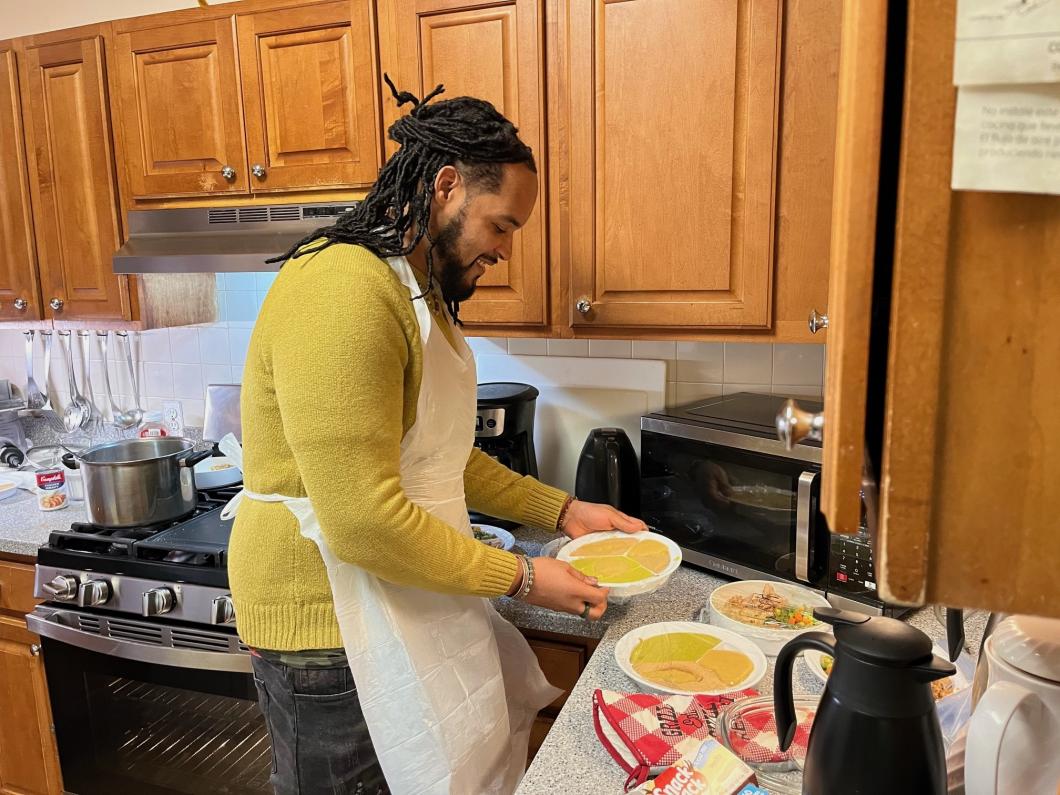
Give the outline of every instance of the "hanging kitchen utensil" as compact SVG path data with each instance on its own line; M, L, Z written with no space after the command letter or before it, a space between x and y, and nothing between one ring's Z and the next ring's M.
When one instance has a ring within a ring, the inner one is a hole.
M116 335L124 341L125 349L125 359L128 371L128 375L134 400L133 406L126 413L126 419L133 421L129 427L138 426L143 418L143 413L139 388L134 365L131 341L128 337L128 333L124 331L118 331Z
M87 408L81 397L77 387L70 331L59 331L60 346L66 358L68 371L68 379L70 390L70 399L63 413L63 422L67 431L72 433L82 427L89 415Z
M33 367L33 351L35 334L34 330L24 331L27 380L26 385L26 402L29 409L36 410L44 407L46 399L39 388L34 378Z
M84 391L84 395L89 411L88 423L84 427L93 426L97 431L102 419L102 414L96 403L91 381L91 332L86 330L79 330L78 336L81 353Z
M104 376L106 395L110 409L111 420L119 429L126 430L135 426L138 419L133 412L123 410L115 399L109 375L109 358L108 354L109 340L109 331L97 331L98 340L104 364Z

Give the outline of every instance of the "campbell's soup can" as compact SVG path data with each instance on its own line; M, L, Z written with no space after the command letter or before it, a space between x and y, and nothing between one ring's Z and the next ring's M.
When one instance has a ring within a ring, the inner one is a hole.
M38 506L41 511L53 511L67 507L69 503L69 498L64 469L60 468L39 470L36 475Z

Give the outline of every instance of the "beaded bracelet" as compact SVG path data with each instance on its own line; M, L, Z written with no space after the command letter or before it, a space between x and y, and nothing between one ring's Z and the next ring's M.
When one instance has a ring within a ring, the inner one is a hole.
M515 597L516 599L523 600L529 595L534 583L534 566L531 559L524 556L522 560L524 566L525 574L524 583L523 587Z
M557 530L563 532L566 516L570 508L574 501L574 497L568 496L563 506L562 507L557 520Z

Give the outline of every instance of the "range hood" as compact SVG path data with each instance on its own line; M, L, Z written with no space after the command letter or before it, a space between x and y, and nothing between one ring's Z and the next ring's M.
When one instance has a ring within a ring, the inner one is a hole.
M282 253L299 240L316 229L331 224L335 218L356 206L357 202L178 209L130 210L128 214L129 239L113 256L113 271L118 274L198 273L276 271L278 266L265 264L264 260Z

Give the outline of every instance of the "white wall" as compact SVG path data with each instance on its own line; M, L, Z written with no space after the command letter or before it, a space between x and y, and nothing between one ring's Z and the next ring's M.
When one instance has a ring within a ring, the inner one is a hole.
M199 7L197 0L0 0L0 39L12 38L25 35L73 27L86 24L181 9ZM209 0L209 5L218 5L235 0Z
M508 354L650 359L667 361L667 404L676 405L701 398L744 390L820 398L824 376L824 345L811 344L726 343L571 340L504 338L473 338L470 342L478 357ZM187 425L202 425L206 384L241 382L244 362L254 321L275 274L269 273L252 274L218 274L219 323L132 334L138 362L137 373L144 405L148 409L161 409L163 399L181 399ZM21 389L25 383L24 338L19 331L0 331L0 379L7 379ZM117 343L111 334L111 378L123 406L130 401L131 389ZM56 349L52 369L52 387L64 403L68 390L64 359ZM92 381L100 404L104 403L102 362L93 336ZM35 350L35 373L39 382L43 373L43 349L38 338ZM79 353L74 360L80 366Z

